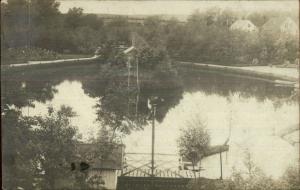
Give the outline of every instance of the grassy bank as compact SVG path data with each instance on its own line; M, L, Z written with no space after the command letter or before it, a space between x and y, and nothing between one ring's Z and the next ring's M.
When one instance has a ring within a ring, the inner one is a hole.
M1 64L3 65L18 64L25 63L29 61L46 61L51 60L68 59L81 58L90 57L93 55L81 54L63 54L57 53L53 51L48 50L39 48L11 48L7 49L2 49L1 54Z

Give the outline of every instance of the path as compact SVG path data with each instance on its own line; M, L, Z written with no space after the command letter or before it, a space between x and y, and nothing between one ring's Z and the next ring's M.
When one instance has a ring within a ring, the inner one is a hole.
M27 63L13 64L8 65L8 67L23 67L35 65L41 65L62 63L72 63L76 62L89 61L95 60L100 57L96 55L95 56L86 58L82 58L68 59L53 60L43 61L28 61Z
M285 68L266 66L247 66L243 67L229 66L218 65L208 64L199 63L187 62L178 62L178 63L187 65L191 65L198 66L204 68L213 69L221 71L231 71L238 74L252 75L253 76L271 78L277 83L287 84L292 84L298 86L299 77L299 73L298 69L294 68Z

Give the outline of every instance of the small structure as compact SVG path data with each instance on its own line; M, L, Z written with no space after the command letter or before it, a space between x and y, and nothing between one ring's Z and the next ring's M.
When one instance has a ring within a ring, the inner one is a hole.
M96 156L98 147L97 144L78 144L78 157L88 164L89 164L89 168L87 171L87 180L91 182L95 188L99 187L103 187L109 190L113 190L116 189L117 183L117 179L118 171L122 170L123 160L124 151L125 147L124 145L119 145L112 147L111 152L103 158Z
M230 30L235 31L251 32L257 32L258 30L258 28L249 20L241 20L241 19L236 21L230 26Z
M289 17L284 17L286 18L277 17L279 18L273 18L266 22L262 27L262 31L268 33L268 34L277 35L279 34L284 35L288 35L297 36L299 32L299 30L298 26L294 20Z
M223 163L222 154L223 152L227 152L229 149L229 145L225 144L223 145L210 146L206 152L203 155L201 159L197 164L196 166L193 166L192 162L186 158L185 157L181 157L179 161L180 161L179 169L184 170L193 170L197 172L204 170L207 160L212 160L216 158L219 160L220 168L220 177L222 180L223 174Z

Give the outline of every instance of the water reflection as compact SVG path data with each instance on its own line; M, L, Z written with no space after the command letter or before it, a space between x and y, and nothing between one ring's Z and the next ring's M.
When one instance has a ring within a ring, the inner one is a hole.
M185 86L185 91L194 92L201 91L208 95L213 94L217 94L221 96L228 97L235 92L239 92L240 97L249 98L254 97L259 101L263 101L266 99L270 99L274 100L285 99L291 97L294 93L293 88L289 87L277 87L272 83L268 81L262 79L258 79L242 76L238 77L233 75L229 75L224 73L218 72L205 71L197 69L179 68L181 77L184 82ZM297 96L293 96L293 98L289 101L297 101Z
M94 76L92 80L87 80L83 81L83 88L87 94L93 97L100 97L99 101L96 107L99 121L104 125L107 125L114 129L123 133L130 133L132 129L140 129L149 121L150 111L147 105L148 99L154 96L160 97L163 101L157 109L156 120L162 121L169 109L177 105L182 96L182 86L180 80L175 73L170 72L152 71L140 71L140 76L137 80L136 75L128 75L127 69L123 67L114 67L104 67L98 74Z
M229 176L232 166L242 167L241 158L244 149L248 148L253 154L256 162L267 174L277 176L281 175L286 166L296 161L298 149L279 137L278 133L280 130L299 123L298 114L298 103L296 99L290 98L293 93L293 88L278 87L270 83L256 80L203 72L179 68L179 76L166 76L157 80L144 80L140 87L138 110L139 121L146 121L148 116L147 99L153 95L162 97L166 100L159 107L158 121L156 139L156 151L163 153L177 153L176 140L180 128L185 127L185 122L196 117L205 121L211 134L212 144L222 144L229 135L229 126L232 127L230 142L230 149L224 171ZM47 103L58 107L63 104L70 105L79 115L73 119L73 124L77 125L85 140L96 134L100 124L94 121L105 114L111 117L117 117L120 121L129 120L136 121L136 104L137 92L133 82L131 90L128 90L127 76L119 77L110 77L109 72L96 65L91 65L86 67L78 66L69 67L65 69L53 69L33 73L24 71L21 78L19 73L7 75L2 82L2 97L2 101L9 105L13 104L22 107L27 106L29 102L34 101L35 108L30 108L30 115L34 115L46 113ZM140 122L144 129L131 134L124 139L127 152L150 152L151 143L150 128L147 122ZM211 177L218 177L219 172L214 161L208 161L208 167L204 176ZM269 158L274 158L273 162L268 162ZM27 113L28 109L24 109L22 113ZM131 81L136 81L132 77ZM175 88L171 88L178 84Z
M169 111L162 123L157 126L156 137L156 151L162 153L177 153L176 140L179 134L179 129L184 128L187 121L198 117L206 123L210 133L213 145L223 144L230 132L229 126L232 126L229 144L230 147L224 167L224 175L229 176L232 171L232 167L239 169L243 168L243 159L245 149L249 149L259 167L261 167L267 174L276 177L280 176L287 166L296 163L298 154L298 149L279 137L278 133L281 129L286 128L298 122L298 105L295 103L285 103L275 110L273 103L269 98L264 101L259 101L254 98L244 98L238 93L234 93L227 97L222 96L215 94L207 95L205 92L184 93L183 98L177 106ZM150 152L151 144L151 127L147 126L144 131L137 132L129 136L125 141L129 152ZM217 159L212 159L204 160L203 163L206 167L202 174L206 177L219 178L219 160L217 156ZM172 162L176 162L176 157ZM274 158L271 163L270 158Z

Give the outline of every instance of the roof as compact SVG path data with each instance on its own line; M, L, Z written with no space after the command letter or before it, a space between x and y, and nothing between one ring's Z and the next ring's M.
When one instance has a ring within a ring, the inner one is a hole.
M257 29L257 27L249 20L238 20L234 22L230 27L231 30L235 30L250 31L256 31Z
M262 30L265 31L267 31L280 32L280 28L285 22L289 22L294 23L297 27L298 29L298 27L295 21L289 17L276 17L274 18L273 18L268 21L262 26Z
M100 145L96 144L85 143L81 143L77 145L77 150L78 158L88 163L89 164L91 169L101 169L118 170L122 169L122 156L123 158L124 145L119 144L117 145L113 145L109 154L104 158L99 157L101 156L97 156L97 151Z
M127 54L134 50L135 48L136 47L132 46L123 51L124 54Z

